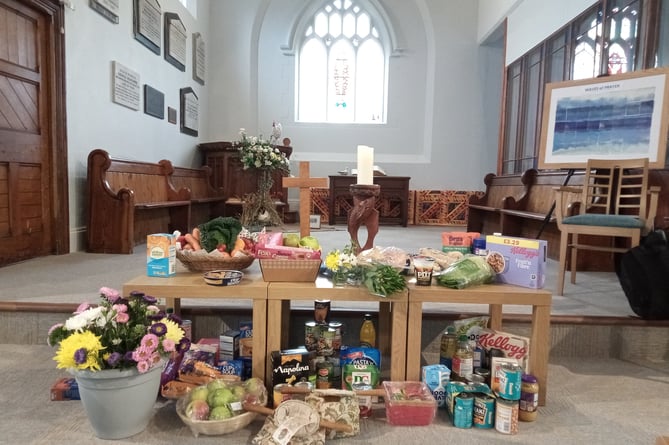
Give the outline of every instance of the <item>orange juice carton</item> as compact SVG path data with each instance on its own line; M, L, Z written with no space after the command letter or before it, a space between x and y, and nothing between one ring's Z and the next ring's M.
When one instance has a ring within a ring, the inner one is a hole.
M464 254L471 253L471 247L474 239L480 238L480 232L442 232L442 251L447 252L456 251Z
M169 277L175 275L176 271L176 236L172 234L162 233L157 234L152 234L147 236L147 275L157 277Z
M545 284L545 276L547 252L547 242L543 240L501 236L490 236L486 237L487 258L488 262L496 273L496 278L498 282L511 284L529 288L543 288Z

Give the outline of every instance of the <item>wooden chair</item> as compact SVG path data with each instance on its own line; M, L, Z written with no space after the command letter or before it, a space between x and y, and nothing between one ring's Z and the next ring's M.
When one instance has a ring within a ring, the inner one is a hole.
M589 159L586 165L584 181L581 187L565 186L556 188L556 218L560 233L559 268L556 295L563 295L568 253L571 253L570 261L571 283L575 284L577 256L579 249L612 252L624 252L639 244L641 236L652 230L658 202L659 187L648 187L648 159L604 160ZM593 245L579 242L579 234L598 237L612 237L608 245ZM630 238L629 247L622 247L614 241L616 237Z

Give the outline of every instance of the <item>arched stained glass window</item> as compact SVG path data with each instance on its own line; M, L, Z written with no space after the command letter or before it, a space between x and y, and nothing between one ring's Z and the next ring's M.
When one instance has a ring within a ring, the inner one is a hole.
M372 14L364 8L362 2L351 0L330 0L323 3L303 27L302 36L298 46L297 75L296 121L305 122L358 123L385 123L386 94L388 55L377 24Z

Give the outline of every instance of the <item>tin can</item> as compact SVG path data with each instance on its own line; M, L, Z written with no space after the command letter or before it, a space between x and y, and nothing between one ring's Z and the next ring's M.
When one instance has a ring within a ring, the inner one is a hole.
M341 350L342 342L342 336L343 324L337 321L333 321L328 324L328 328L335 330L334 337L332 343L333 351L336 353Z
M474 369L474 375L478 375L482 377L483 377L485 383L489 385L490 387L490 372L488 369L479 367Z
M509 400L497 397L495 405L495 429L500 433L513 435L518 433L518 422L519 404L517 400Z
M471 428L473 423L473 416L474 396L470 393L460 393L454 398L453 419L453 423L456 428Z
M190 340L192 341L192 322L193 321L185 319L187 320L182 320L182 322L181 327L184 332L184 336Z
M327 324L329 321L329 317L331 306L330 300L315 300L314 305L314 319L317 323L322 324Z
M488 429L493 428L495 416L495 399L487 394L477 394L474 396L473 417L473 426L477 428Z
M333 372L333 367L332 363L326 360L318 363L317 368L316 388L321 389L327 389L332 387L332 382L331 380Z
M500 397L509 400L519 400L521 395L522 373L522 369L518 364L512 363L503 363L499 368L497 372L498 385L497 392Z
M486 384L485 379L484 377L476 374L473 374L466 377L465 380L468 384Z
M335 330L323 325L320 329L318 344L316 351L319 356L329 357L334 354L333 344L335 335Z
M306 381L299 381L301 382L296 382L293 386L296 388L300 388L310 391L308 392L312 392L315 386L312 382ZM292 399L303 400L305 399L307 394L303 393L304 394L293 394L291 397Z
M320 329L320 325L313 321L305 322L305 348L309 351L317 351Z
M484 238L477 238L472 241L472 253L476 255L485 256L488 252L486 248L486 239Z

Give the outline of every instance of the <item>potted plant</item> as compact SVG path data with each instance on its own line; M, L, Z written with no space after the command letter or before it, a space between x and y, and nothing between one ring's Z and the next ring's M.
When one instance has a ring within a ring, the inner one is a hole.
M159 389L164 360L168 355L188 350L191 344L181 327L181 320L173 314L167 315L156 305L157 299L139 292L134 292L123 298L118 291L104 286L100 291L100 305L82 303L66 321L52 326L48 332L48 344L56 348L54 359L59 369L67 369L75 378L78 384L81 399L96 436L105 439L118 439L128 437L143 431L149 422Z

